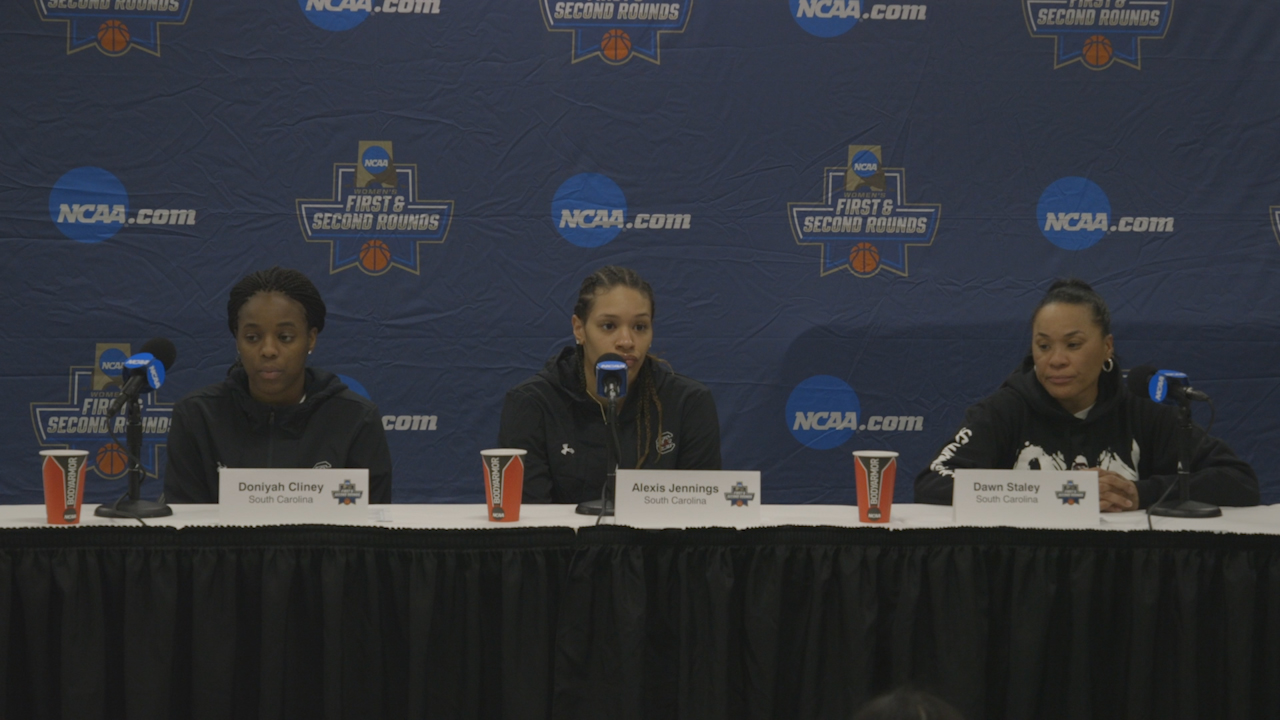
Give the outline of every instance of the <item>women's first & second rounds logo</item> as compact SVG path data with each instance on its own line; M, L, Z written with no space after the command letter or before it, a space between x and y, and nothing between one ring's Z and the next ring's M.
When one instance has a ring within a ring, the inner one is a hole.
M67 23L67 54L73 53L93 47L110 56L120 56L135 48L154 55L160 55L160 25L185 25L190 12L192 0L36 0L36 6L42 20Z

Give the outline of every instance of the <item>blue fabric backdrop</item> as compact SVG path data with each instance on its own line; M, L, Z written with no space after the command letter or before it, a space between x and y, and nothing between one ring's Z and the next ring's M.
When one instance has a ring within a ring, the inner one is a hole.
M720 411L726 468L762 470L766 502L852 502L851 449L884 448L902 452L897 500L911 499L911 478L953 432L967 406L992 391L1029 348L1029 313L1055 276L1082 276L1110 301L1123 366L1147 362L1184 371L1217 401L1215 432L1260 471L1265 502L1280 502L1277 240L1280 4L1219 1L1019 0L882 4L837 0L659 3L421 0L33 0L0 9L5 92L0 93L0 364L1 502L39 503L38 449L82 446L95 458L85 499L113 499L125 485L100 414L120 361L153 335L172 338L180 355L165 384L148 403L147 462L162 466L168 407L183 394L222 378L235 353L224 317L228 288L247 272L276 264L301 269L319 285L331 312L312 362L354 380L387 416L398 502L481 502L478 450L494 444L503 394L571 338L569 313L580 279L604 263L636 267L657 290L656 352L713 390Z

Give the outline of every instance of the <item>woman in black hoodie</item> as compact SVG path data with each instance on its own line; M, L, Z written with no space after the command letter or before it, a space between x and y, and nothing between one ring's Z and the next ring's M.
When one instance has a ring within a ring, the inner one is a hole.
M607 265L583 281L571 321L576 345L564 348L538 374L508 391L501 417L498 445L526 450L523 500L532 503L572 503L599 499L608 470L604 402L596 392L595 367L598 358L607 353L617 353L627 365L628 389L617 416L621 468L668 469L720 469L719 425L714 400L705 385L673 372L650 354L655 310L652 287L631 269Z
M1105 512L1136 510L1154 504L1177 479L1177 410L1131 394L1124 386L1115 357L1109 310L1101 297L1083 280L1055 281L1032 317L1032 352L993 395L969 408L959 431L915 481L915 500L922 503L951 504L955 468L1098 470L1101 508ZM1194 427L1190 491L1192 499L1224 506L1257 505L1260 498L1256 473L1223 442Z
M164 486L168 503L213 503L218 501L218 468L368 468L371 503L391 503L391 459L377 406L349 389L332 373L307 366L307 360L325 323L326 307L313 283L299 271L275 267L248 275L232 288L227 305L229 326L239 355L224 381L191 393L175 404L168 440Z

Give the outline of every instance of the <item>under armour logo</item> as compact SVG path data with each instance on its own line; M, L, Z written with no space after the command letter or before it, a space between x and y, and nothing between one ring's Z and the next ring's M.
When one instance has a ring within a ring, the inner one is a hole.
M575 452L573 448L569 447L568 443L563 443L561 451L562 455L574 454Z

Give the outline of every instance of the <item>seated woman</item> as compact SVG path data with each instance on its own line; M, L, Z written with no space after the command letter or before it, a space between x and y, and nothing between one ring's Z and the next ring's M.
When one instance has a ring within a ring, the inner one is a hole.
M227 307L229 324L239 355L224 381L193 392L175 404L168 439L168 460L164 478L166 501L177 503L214 503L219 499L218 468L369 468L371 503L391 503L391 460L379 411L373 403L348 389L334 374L305 365L325 322L326 307L313 283L299 271L275 267L246 276L231 291Z
M632 270L608 265L583 281L571 323L577 346L566 347L537 374L508 392L502 412L498 445L526 450L523 502L542 503L573 503L600 498L607 471L605 403L596 393L595 368L598 357L608 353L618 353L627 363L627 391L619 410L620 468L669 469L721 469L718 417L712 395L704 385L674 372L648 353L653 339L654 303L652 287Z
M1098 470L1100 506L1103 511L1137 510L1155 503L1177 479L1177 409L1131 394L1122 382L1110 330L1110 313L1103 299L1085 282L1073 279L1055 281L1033 315L1031 353L995 393L967 410L963 426L915 481L915 500L922 503L951 504L955 468ZM1192 500L1227 506L1257 505L1261 499L1256 473L1223 442L1194 427L1190 491Z

